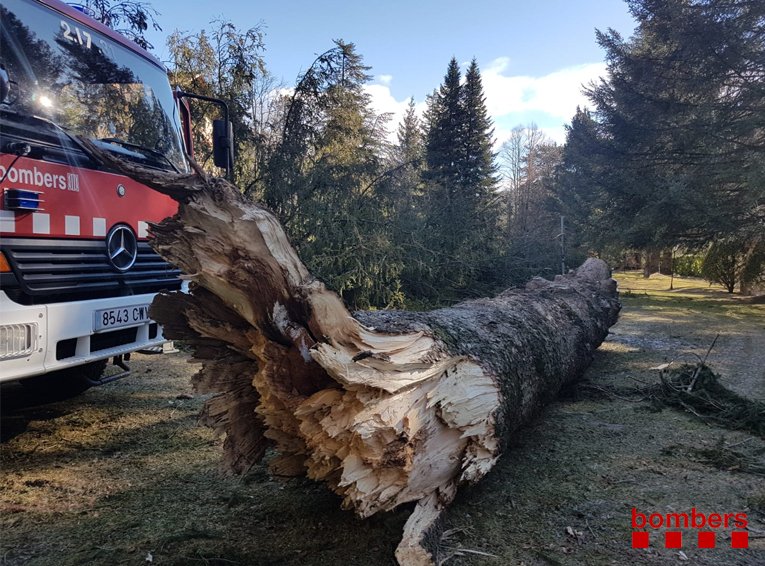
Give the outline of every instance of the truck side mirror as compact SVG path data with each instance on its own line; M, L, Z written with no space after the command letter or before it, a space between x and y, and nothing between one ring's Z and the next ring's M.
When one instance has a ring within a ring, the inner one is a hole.
M223 119L219 119L213 120L213 137L212 141L213 149L213 161L216 166L225 169L226 173L226 178L233 183L234 146L233 141L233 129L232 124L229 119L229 111L228 106L223 100L215 98L197 94L185 92L177 89L174 95L176 99L182 102L185 98L197 99L215 104L222 108ZM186 117L185 131L187 132L188 142L188 148L191 149L190 111Z
M216 166L224 169L229 172L233 163L233 150L232 127L232 123L222 119L217 119L213 121L213 161Z

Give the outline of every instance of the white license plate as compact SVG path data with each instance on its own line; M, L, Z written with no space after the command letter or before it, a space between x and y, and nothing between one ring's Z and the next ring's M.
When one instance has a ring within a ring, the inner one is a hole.
M133 305L117 308L98 310L94 312L94 332L98 332L117 328L138 325L149 321L149 304L141 304L139 305Z

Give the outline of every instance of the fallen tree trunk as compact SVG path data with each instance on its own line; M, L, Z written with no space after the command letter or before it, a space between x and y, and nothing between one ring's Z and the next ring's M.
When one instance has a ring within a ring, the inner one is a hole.
M585 369L620 311L615 284L604 262L591 258L574 273L551 282L536 278L523 289L509 290L494 298L471 301L425 313L384 311L349 314L339 297L311 276L292 248L281 225L267 209L244 200L234 186L199 172L185 176L146 170L111 157L89 145L105 163L180 201L178 215L152 227L153 245L163 257L181 268L193 282L190 295L179 293L157 297L151 315L163 324L167 338L188 340L204 366L193 380L200 391L218 393L205 406L205 422L226 433L225 460L230 469L242 472L261 459L269 442L280 454L269 463L275 474L303 474L324 482L343 498L343 504L363 518L408 502L417 502L395 555L401 564L430 564L435 550L429 540L442 508L453 500L459 483L477 481L493 467L507 438Z

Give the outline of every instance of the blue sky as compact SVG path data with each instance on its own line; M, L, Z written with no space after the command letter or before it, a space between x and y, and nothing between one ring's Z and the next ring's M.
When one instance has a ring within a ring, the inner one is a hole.
M448 0L388 0L383 2L326 0L302 1L230 0L218 3L196 0L150 0L164 31L148 35L159 57L165 59L164 38L176 29L193 32L206 28L213 19L230 19L242 30L261 23L265 32L265 60L270 71L288 87L294 84L298 75L309 66L317 54L331 48L333 38L355 43L374 79L368 88L376 109L400 116L411 96L422 110L426 95L439 86L452 56L465 65L475 56L482 71L488 107L495 122L496 136L500 143L515 125L535 122L553 139L563 142L563 125L569 121L577 105L585 103L579 86L604 73L603 53L594 41L595 29L613 28L628 37L635 26L623 0L475 0L471 2Z

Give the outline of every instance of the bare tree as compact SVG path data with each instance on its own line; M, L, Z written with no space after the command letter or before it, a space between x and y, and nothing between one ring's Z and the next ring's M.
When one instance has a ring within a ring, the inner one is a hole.
M555 243L559 219L551 212L549 204L556 166L560 160L561 148L551 141L535 123L514 128L509 139L504 143L499 155L502 176L506 197L507 219L507 247L508 269L513 277L521 279L553 269L559 255Z

